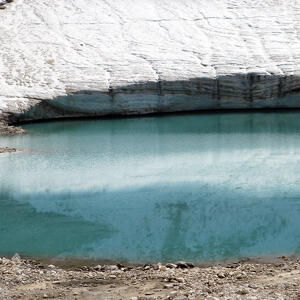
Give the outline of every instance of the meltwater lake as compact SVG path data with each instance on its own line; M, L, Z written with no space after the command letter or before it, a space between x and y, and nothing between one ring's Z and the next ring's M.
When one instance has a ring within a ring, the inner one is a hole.
M18 254L36 256L93 258L136 262L190 260L195 262L252 256L300 253L300 112L280 112L256 113L243 113L194 114L120 119L65 121L23 125L28 133L20 136L0 137L0 146L17 147L21 152L0 154L0 255Z

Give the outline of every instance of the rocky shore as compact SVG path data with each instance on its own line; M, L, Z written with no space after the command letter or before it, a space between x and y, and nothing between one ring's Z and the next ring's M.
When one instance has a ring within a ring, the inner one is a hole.
M16 127L8 124L4 122L0 122L0 136L3 135L9 135L20 134L25 132L25 130L20 127Z
M216 300L221 299L300 299L300 259L284 256L267 260L247 260L198 266L184 262L164 264L148 264L141 266L107 265L89 264L85 266L73 264L54 263L29 259L22 259L16 254L10 259L4 258L0 259L0 299L76 299L80 300L95 299L123 299L138 300L163 299L167 300L202 299Z

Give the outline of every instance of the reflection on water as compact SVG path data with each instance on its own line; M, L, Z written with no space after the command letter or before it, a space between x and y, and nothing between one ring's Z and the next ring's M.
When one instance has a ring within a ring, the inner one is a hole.
M235 114L186 115L157 118L61 122L26 125L30 133L22 136L0 138L0 146L13 146L25 150L21 153L0 155L0 252L9 254L15 252L34 255L78 256L137 261L202 260L266 254L289 253L300 253L300 239L300 113L241 113Z

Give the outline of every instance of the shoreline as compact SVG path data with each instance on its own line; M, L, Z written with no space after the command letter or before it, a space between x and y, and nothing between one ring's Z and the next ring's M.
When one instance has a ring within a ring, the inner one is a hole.
M290 108L256 108L234 109L208 109L185 111L163 112L156 112L140 114L130 114L126 115L120 114L94 115L71 116L48 118L34 119L24 120L6 121L7 117L0 115L0 136L21 134L26 133L26 130L21 127L21 125L32 124L38 124L50 122L76 121L81 120L87 120L85 121L94 120L120 119L137 118L141 118L162 117L169 116L196 115L221 114L252 113L295 113L300 112L300 107ZM8 119L16 119L12 114Z
M129 261L122 259L116 260L96 258L70 256L70 257L41 256L33 255L26 255L20 254L23 260L37 261L41 264L48 265L55 265L63 269L68 269L86 267L92 267L96 265L120 265L131 268L137 268L145 266L158 264L165 265L171 264L175 265L183 262L189 266L198 267L226 266L239 263L275 264L287 259L292 260L300 260L300 253L289 254L285 253L279 253L277 254L270 254L230 258L193 261L174 261L170 260L154 261ZM0 253L0 258L10 259L14 255L8 254Z
M76 299L80 300L95 299L129 299L133 300L168 299L180 300L189 299L252 299L297 299L300 295L300 261L298 257L290 256L274 257L274 262L267 261L241 260L225 264L199 265L190 265L183 262L175 264L162 264L158 263L135 266L125 266L120 264L112 265L75 266L69 267L56 265L45 261L21 258L17 253L11 259L5 258L0 258L0 299Z

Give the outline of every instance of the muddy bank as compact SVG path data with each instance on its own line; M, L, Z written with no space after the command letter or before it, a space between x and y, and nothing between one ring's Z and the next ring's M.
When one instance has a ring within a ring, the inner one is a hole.
M133 300L142 299L199 299L300 299L300 259L291 257L281 257L274 260L266 261L252 260L202 266L194 266L190 264L155 264L140 266L104 265L60 267L40 261L22 259L16 254L12 259L0 258L0 299L115 299L129 299Z

